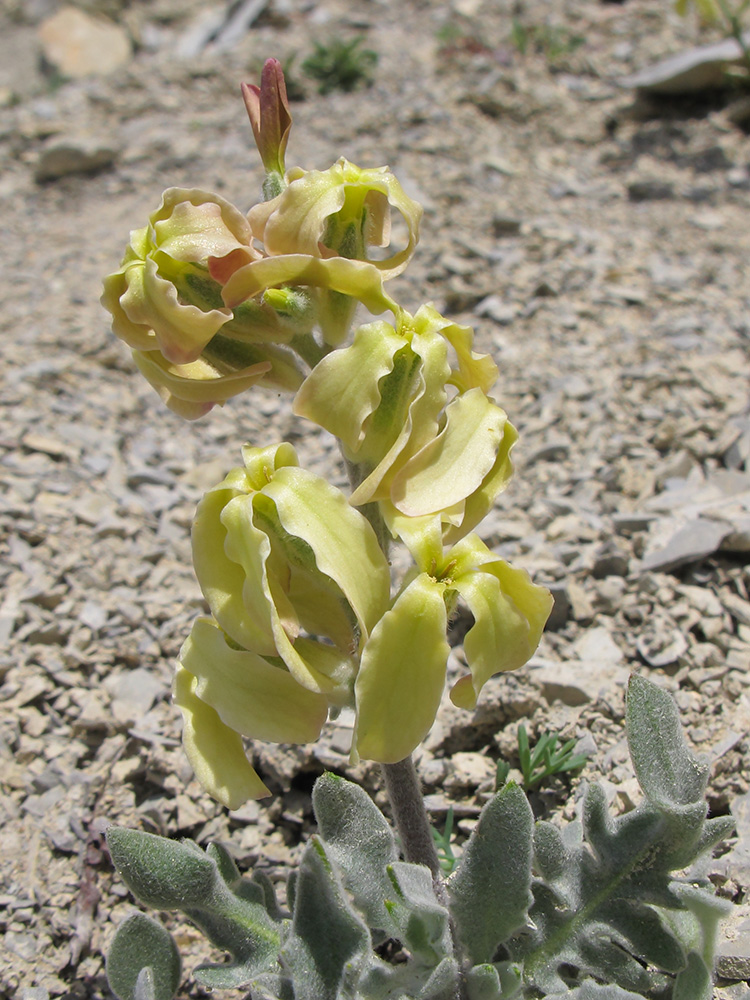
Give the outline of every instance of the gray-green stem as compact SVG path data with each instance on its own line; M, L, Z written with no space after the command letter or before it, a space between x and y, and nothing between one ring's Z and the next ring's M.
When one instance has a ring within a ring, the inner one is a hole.
M435 890L443 904L447 903L445 887L435 844L425 807L420 783L413 760L410 756L397 763L382 765L382 771L396 826L406 861L427 866L431 871Z

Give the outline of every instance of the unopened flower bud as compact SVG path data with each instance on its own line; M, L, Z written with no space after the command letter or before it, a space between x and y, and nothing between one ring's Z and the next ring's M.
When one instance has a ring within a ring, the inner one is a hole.
M253 84L241 84L242 94L262 161L266 170L266 178L263 185L265 198L269 200L279 194L285 186L284 173L285 153L292 122L283 71L277 59L267 59L263 68L260 87Z

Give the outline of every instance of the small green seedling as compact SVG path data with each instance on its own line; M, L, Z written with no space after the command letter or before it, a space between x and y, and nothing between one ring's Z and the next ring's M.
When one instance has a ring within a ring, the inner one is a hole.
M347 92L355 90L358 86L369 86L372 82L371 70L376 65L378 58L377 53L369 49L360 49L363 39L360 35L348 43L337 38L327 43L315 43L315 52L302 63L302 70L318 82L318 92L325 95L337 89Z
M541 737L532 752L529 745L528 735L524 726L520 724L517 736L519 757L525 791L529 791L537 787L546 779L557 774L578 770L584 766L587 759L586 755L573 753L577 740L572 738L557 748L559 733L546 733Z
M553 63L559 58L572 54L586 41L583 36L572 34L563 28L547 25L528 25L514 17L511 27L510 41L522 56L531 51L544 56L548 62Z
M452 837L454 816L453 808L451 805L447 811L444 828L441 834L435 826L431 828L441 868L447 877L453 872L457 864L457 860L453 852L451 841Z

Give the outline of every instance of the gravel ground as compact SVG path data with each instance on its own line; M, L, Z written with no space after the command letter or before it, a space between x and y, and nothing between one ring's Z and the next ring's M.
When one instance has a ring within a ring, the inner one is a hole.
M313 747L257 748L257 763L275 797L230 814L203 795L180 751L178 714L169 703L171 664L202 602L190 565L189 530L195 502L239 460L239 445L293 441L307 467L344 482L333 441L301 429L286 399L253 390L192 425L165 411L112 334L98 300L102 275L117 267L130 229L142 225L167 185L213 188L246 209L258 198L261 173L237 87L270 55L302 61L315 40L362 35L379 57L370 89L321 96L295 67L308 99L296 101L288 162L323 169L342 154L359 165L389 164L426 210L420 248L394 293L412 311L425 299L476 330L479 348L493 353L502 373L496 396L520 430L516 478L480 531L490 545L554 589L556 604L549 630L529 667L488 684L475 717L447 705L422 754L421 767L435 820L453 803L462 836L471 829L501 756L513 764L519 720L536 736L551 728L580 739L593 758L580 777L556 782L533 799L536 812L573 816L582 780L602 779L615 810L627 811L638 797L623 738L623 693L629 671L640 670L675 694L694 747L716 759L708 796L713 814L736 814L739 835L712 864L717 891L742 905L750 892L750 597L750 286L750 149L731 92L658 102L634 99L616 80L699 40L695 23L678 19L665 0L565 0L551 8L543 1L455 0L450 4L355 0L272 1L232 35L226 15L248 6L177 0L93 0L78 7L109 15L128 35L117 71L69 80L53 65L40 69L45 20L59 8L53 0L0 2L0 196L3 224L2 340L0 686L0 998L108 997L101 952L131 903L101 852L101 833L110 821L161 833L230 842L241 866L260 863L280 880L312 824L309 789L324 767L354 775L379 797L377 768L348 769L346 715ZM189 967L208 951L196 932L182 924L177 932ZM727 981L717 996L740 998L748 987ZM462 660L460 620L454 633L454 668ZM750 947L740 931L734 950Z

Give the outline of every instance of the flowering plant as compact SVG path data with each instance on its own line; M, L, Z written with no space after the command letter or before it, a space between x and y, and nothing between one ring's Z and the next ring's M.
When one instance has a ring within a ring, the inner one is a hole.
M381 762L404 860L386 820L360 788L330 774L319 780L313 798L321 833L306 846L299 870L286 888L290 913L281 912L269 881L259 872L244 878L220 844L207 850L113 827L108 839L112 859L136 896L149 906L182 909L232 960L196 969L198 981L209 987L250 987L252 998L483 998L548 996L708 998L714 927L721 907L695 876L676 882L669 873L686 867L728 831L725 820L705 820L704 766L687 751L672 702L653 685L634 677L628 704L628 739L646 802L629 816L614 821L596 787L585 796L584 842L563 841L552 824L536 824L521 788L507 782L489 802L449 882L444 880L410 756L434 724L447 682L448 622L460 602L474 619L464 641L466 673L451 680L450 699L471 711L491 675L524 666L536 649L553 603L549 592L500 558L474 532L512 477L511 452L519 435L490 393L499 378L494 360L473 350L473 333L425 304L412 316L385 291L385 283L406 268L417 244L421 212L387 167L360 169L342 158L325 171L284 168L291 118L280 64L268 60L259 86L245 85L242 92L265 168L264 200L244 215L223 198L200 190L169 189L145 228L134 231L120 269L106 278L102 301L112 314L114 332L133 349L136 364L169 407L192 420L257 383L294 393L293 411L337 437L352 485L349 495L302 467L291 444L244 445L239 464L199 503L192 534L194 567L211 615L196 620L180 654L174 686L186 754L204 789L229 809L271 793L251 763L244 739L297 743L316 741L327 719L347 706L355 712L350 759ZM137 913L120 927L107 960L111 987L121 999L172 997L181 969L172 939L149 918ZM388 548L402 542L414 563L392 590ZM408 234L403 248L391 248L390 211L400 214ZM399 942L407 958L389 963L377 949L387 940ZM351 333L360 306L374 316Z

